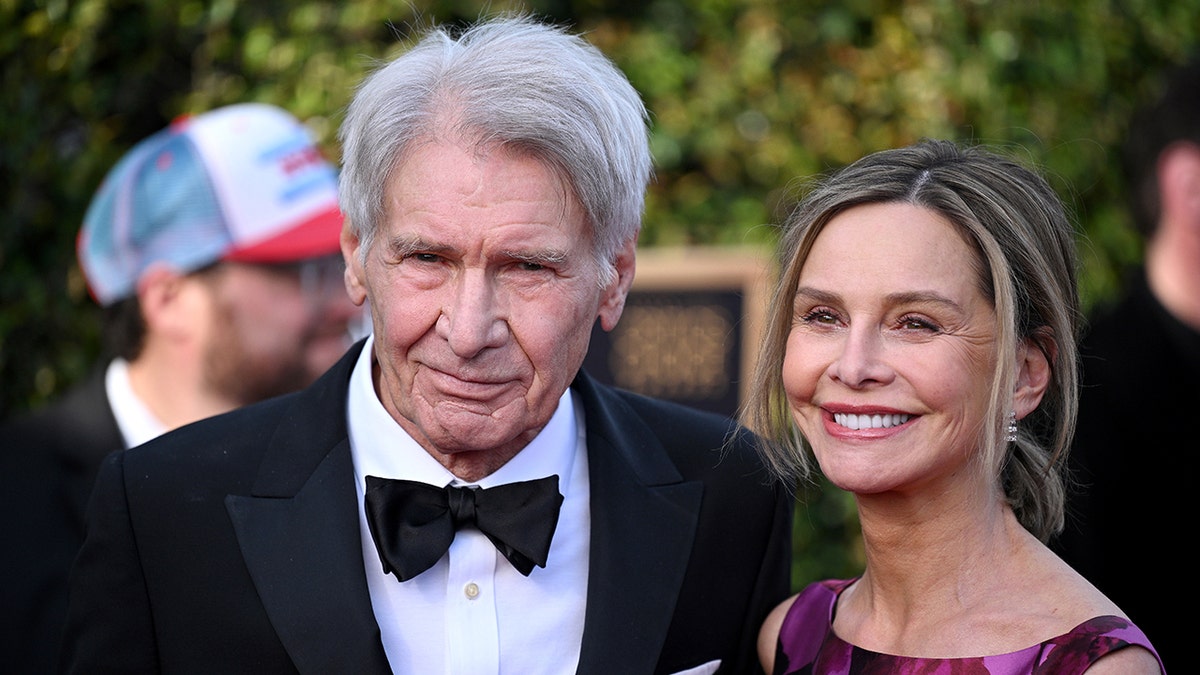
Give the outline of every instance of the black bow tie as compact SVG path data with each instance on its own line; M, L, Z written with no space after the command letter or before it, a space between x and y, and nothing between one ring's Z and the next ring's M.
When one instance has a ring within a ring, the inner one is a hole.
M544 569L563 498L558 491L558 475L553 475L543 479L506 484L487 489L452 487L439 488L420 482L366 476L365 508L368 524L386 573L393 573L399 581L409 580L433 566L448 549L458 529L470 525L477 527L522 575L528 576L536 564Z

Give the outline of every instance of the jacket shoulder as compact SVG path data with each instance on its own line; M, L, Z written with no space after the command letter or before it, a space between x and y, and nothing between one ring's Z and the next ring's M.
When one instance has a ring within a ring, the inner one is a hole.
M591 381L597 398L613 401L633 414L642 425L652 433L677 469L687 478L698 478L721 476L747 480L760 485L772 482L758 452L756 436L729 417L712 412L696 409L677 402L643 395Z

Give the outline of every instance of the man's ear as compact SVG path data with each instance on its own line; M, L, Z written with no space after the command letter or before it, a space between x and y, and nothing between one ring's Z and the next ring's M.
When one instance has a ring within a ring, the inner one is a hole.
M603 292L599 309L599 317L601 326L604 331L612 331L616 326L623 312L624 305L633 282L636 265L636 237L630 239L618 250L614 262L616 276L607 286Z
M139 278L136 289L139 305L148 333L171 338L187 337L194 329L198 309L190 298L189 290L194 279L172 267L161 263L157 263L150 266Z
M1014 396L1014 412L1019 420L1036 410L1048 388L1052 374L1052 363L1056 359L1058 350L1057 343L1048 329L1037 331L1033 337L1025 338L1019 345L1017 355L1017 375Z
M364 257L360 252L362 243L359 236L353 231L348 220L344 222L340 237L340 244L345 264L344 280L349 297L356 306L362 306L368 296L365 283L365 269L362 261Z

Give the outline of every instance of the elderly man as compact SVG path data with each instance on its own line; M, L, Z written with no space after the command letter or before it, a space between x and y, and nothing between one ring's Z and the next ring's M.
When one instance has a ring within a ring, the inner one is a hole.
M585 673L754 672L754 636L769 607L788 594L789 509L786 491L768 483L749 438L723 418L601 386L580 371L593 322L609 330L618 322L634 271L636 241L650 168L645 109L625 76L583 39L523 17L483 21L456 38L437 28L359 87L344 123L341 198L348 221L341 238L350 297L371 307L374 332L308 390L210 420L107 461L98 484L87 541L75 569L66 663L72 670L238 672Z

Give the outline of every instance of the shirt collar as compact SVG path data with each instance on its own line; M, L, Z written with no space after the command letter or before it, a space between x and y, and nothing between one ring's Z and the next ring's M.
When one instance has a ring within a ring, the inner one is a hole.
M152 412L133 390L128 373L128 363L125 359L117 357L110 362L105 372L105 388L111 409L127 448L131 448L148 441L166 432L167 428Z

